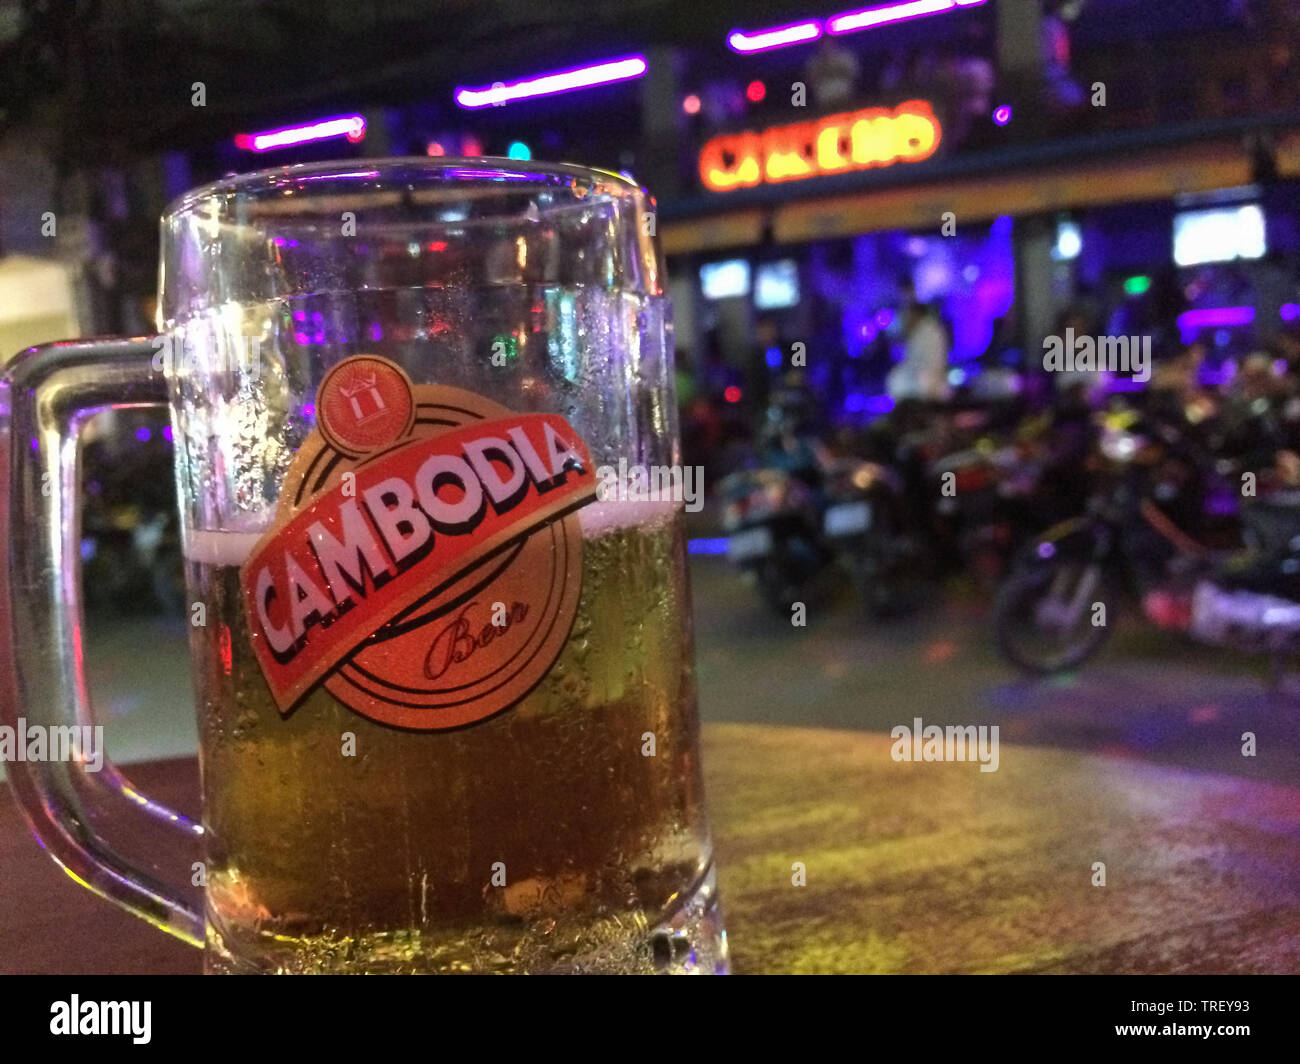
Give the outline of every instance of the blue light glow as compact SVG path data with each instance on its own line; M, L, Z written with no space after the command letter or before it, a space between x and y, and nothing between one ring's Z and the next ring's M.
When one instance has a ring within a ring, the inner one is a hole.
M721 555L726 553L728 541L726 537L720 538L706 538L692 539L688 541L688 553L694 555Z
M853 413L866 413L876 415L887 413L894 408L894 401L892 397L886 394L868 396L862 393L854 392L845 396L844 405L846 412Z

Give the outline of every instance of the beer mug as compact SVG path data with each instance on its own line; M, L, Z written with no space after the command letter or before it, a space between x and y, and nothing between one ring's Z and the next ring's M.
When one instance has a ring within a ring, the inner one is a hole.
M204 951L208 973L725 972L727 965L701 781L682 499L637 471L680 469L668 307L649 196L624 177L577 167L493 159L410 159L295 166L223 179L183 195L163 217L158 337L58 343L26 351L6 368L0 388L9 469L4 489L3 637L10 663L1 724L56 731L95 725L82 666L77 433L93 413L163 403L170 411L188 593L188 625L200 733L201 824L143 795L118 768L77 756L10 763L10 783L40 843L75 880ZM167 849L145 860L118 852L148 842L145 825L167 834ZM141 645L134 667L147 674L151 649ZM177 831L202 847L176 846Z

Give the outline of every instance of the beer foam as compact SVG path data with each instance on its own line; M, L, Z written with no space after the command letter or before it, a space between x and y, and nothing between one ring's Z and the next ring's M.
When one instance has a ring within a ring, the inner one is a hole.
M653 528L668 524L680 508L679 504L669 501L636 500L632 501L597 501L580 508L577 512L584 539L592 539L625 528ZM186 538L184 553L188 560L204 564L226 566L240 566L264 533L229 530L191 530Z
M681 508L681 504L670 500L606 500L590 503L577 511L584 538L590 539L626 528L653 528L667 525Z
M231 566L240 566L264 533L226 530L190 530L184 544L184 554L188 560L210 565Z

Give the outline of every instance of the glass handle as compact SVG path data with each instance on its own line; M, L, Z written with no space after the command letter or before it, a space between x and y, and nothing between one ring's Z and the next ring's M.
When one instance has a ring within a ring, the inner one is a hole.
M156 344L149 338L59 342L30 349L10 361L0 378L0 539L7 553L0 570L0 725L13 729L15 743L41 729L47 738L45 760L11 759L7 765L10 784L29 825L46 851L73 879L156 926L198 947L203 945L204 923L199 909L185 900L182 889L165 885L162 869L176 866L176 831L194 839L202 834L202 825L143 796L104 755L102 745L88 758L86 745L67 742L73 736L94 736L95 720L87 694L83 663L83 607L80 583L80 436L87 419L102 410L164 405L169 401L164 374L155 362ZM134 827L133 843L146 844L148 834L165 836L158 859L130 861L114 850L104 836L109 828L116 839Z

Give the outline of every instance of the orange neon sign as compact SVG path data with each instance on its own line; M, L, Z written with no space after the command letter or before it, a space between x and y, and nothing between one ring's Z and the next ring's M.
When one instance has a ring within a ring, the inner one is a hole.
M912 100L893 108L872 108L771 128L764 131L723 134L710 139L699 153L700 176L705 186L715 192L890 165L898 161L917 162L933 156L941 140L941 127L928 101Z

